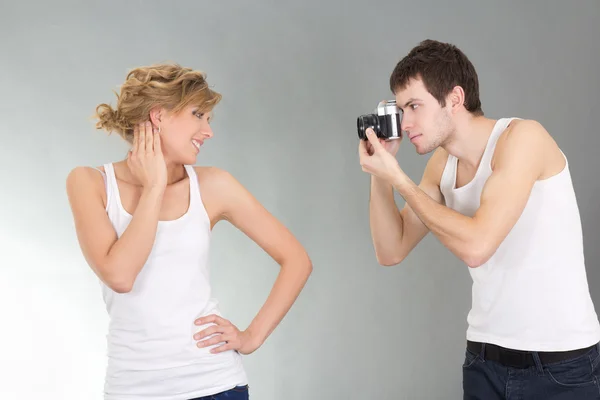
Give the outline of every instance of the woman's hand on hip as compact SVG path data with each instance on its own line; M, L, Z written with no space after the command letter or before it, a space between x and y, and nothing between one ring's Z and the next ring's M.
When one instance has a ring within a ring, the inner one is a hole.
M215 324L195 334L194 339L198 341L197 346L201 348L218 344L223 343L223 344L212 349L210 352L214 354L230 350L234 350L245 355L250 354L256 350L260 345L255 341L249 331L241 331L231 322L215 314L200 318L195 321L195 325L202 325L211 323ZM212 335L212 337L206 338Z

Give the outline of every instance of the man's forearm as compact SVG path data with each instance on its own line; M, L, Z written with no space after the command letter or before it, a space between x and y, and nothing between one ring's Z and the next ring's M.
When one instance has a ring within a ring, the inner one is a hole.
M371 177L371 183L370 200L369 204L370 226L374 245L377 258L383 261L389 260L395 258L395 253L400 245L402 237L402 219L394 198L394 189L392 185L376 177Z
M394 180L393 187L406 201L421 220L436 237L454 254L470 266L477 266L481 259L479 241L481 237L474 219L461 214L435 201L423 191L402 172L400 171Z

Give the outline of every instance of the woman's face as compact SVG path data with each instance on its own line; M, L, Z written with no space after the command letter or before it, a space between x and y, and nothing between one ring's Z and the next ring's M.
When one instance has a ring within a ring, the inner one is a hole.
M195 164L197 156L205 140L213 137L213 132L210 126L210 120L212 112L201 113L198 106L188 106L179 113L175 114L163 111L160 115L160 118L153 121L156 126L160 126L160 137L162 144L163 153L167 161L173 163L191 165Z

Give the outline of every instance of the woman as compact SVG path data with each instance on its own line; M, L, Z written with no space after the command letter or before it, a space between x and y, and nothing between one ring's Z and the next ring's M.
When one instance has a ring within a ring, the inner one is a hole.
M125 160L95 168L79 167L72 170L67 179L67 191L79 243L86 261L100 280L110 320L108 336L108 366L105 382L105 400L138 399L170 400L207 399L248 399L248 383L240 357L258 349L284 317L299 294L312 270L311 262L305 250L289 231L258 203L255 198L226 171L213 167L195 167L196 158L204 142L214 135L209 123L212 110L222 96L208 88L204 73L170 64L133 69L129 74L118 96L116 110L104 103L97 107L97 128L118 133L132 145ZM227 220L253 240L281 265L280 272L265 303L246 330L241 330L221 315L216 300L211 297L208 263L212 228L220 220Z

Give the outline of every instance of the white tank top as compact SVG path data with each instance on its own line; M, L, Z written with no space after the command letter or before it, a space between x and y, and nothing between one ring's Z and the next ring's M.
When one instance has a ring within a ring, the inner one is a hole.
M587 347L600 341L600 325L590 296L585 268L580 216L567 162L565 167L559 174L535 183L527 204L517 223L488 262L477 268L468 268L473 280L472 293L472 307L468 315L467 340L491 343L514 349L537 351L562 351ZM448 207L468 216L472 216L478 207L483 186L492 172L490 164L498 138L513 118L502 118L497 121L489 139L478 169L472 181L460 188L456 188L457 157L449 155L441 180L440 188Z
M209 282L210 221L202 202L199 187L194 167L185 165L190 184L189 210L177 220L159 221L155 242L147 261L135 280L132 290L128 293L119 294L100 282L110 321L107 338L108 362L105 380L105 400L185 400L217 393L248 382L239 353L232 351L215 354L208 352L213 347L197 348L193 334L211 325L199 326L194 325L195 318L212 314L220 315L217 301L211 297L211 288ZM112 163L104 165L107 196L106 211L119 238L133 217L122 206Z

